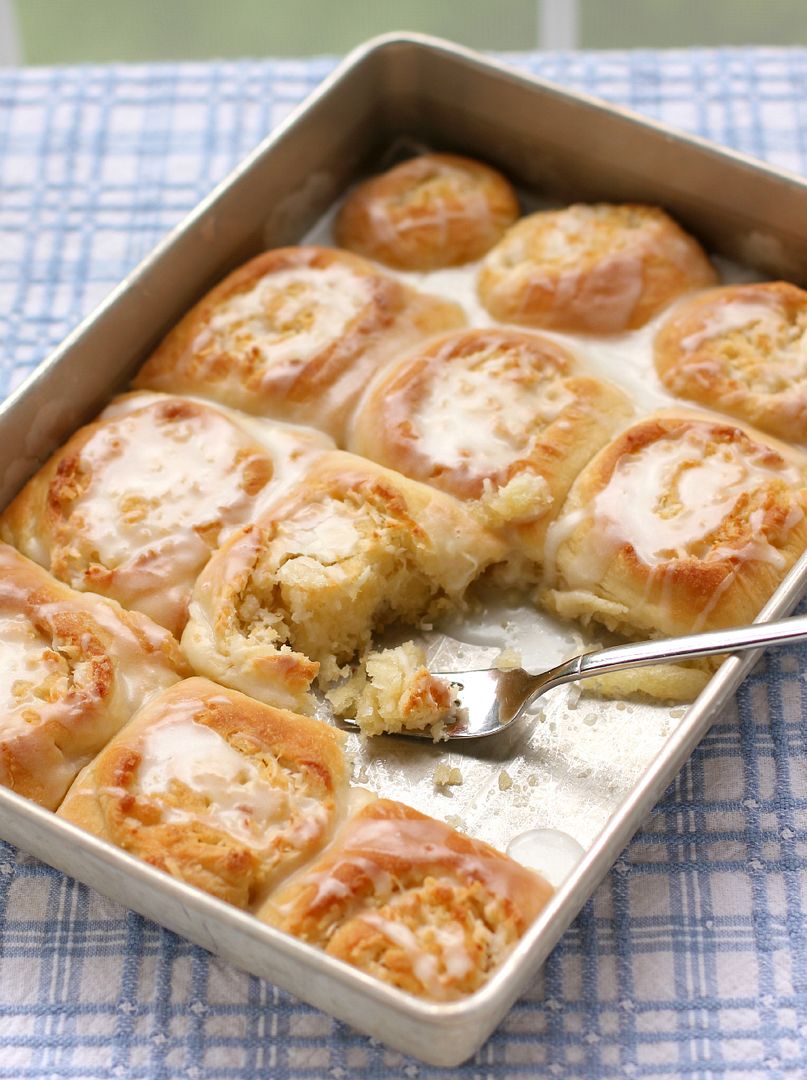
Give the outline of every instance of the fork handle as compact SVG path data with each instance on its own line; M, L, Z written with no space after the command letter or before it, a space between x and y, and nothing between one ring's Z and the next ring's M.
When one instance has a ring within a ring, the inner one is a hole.
M724 653L736 652L807 639L807 615L799 615L768 623L755 623L750 626L713 631L673 638L620 645L579 656L553 669L551 673L551 685L558 685L611 672L653 664ZM548 688L545 681L541 689Z

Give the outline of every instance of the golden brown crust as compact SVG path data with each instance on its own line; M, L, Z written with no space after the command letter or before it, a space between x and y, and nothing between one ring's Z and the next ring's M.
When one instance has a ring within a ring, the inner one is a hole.
M142 615L125 611L112 601L72 591L5 544L0 544L0 784L54 809L79 770L111 738L147 698L187 674L187 666L172 635Z
M453 154L429 153L412 158L361 184L348 196L335 222L335 238L341 246L398 269L424 271L471 262L485 254L519 216L518 199L512 186L499 172L479 162Z
M147 614L176 634L181 633L194 580L212 552L231 530L251 517L257 499L268 492L275 472L272 454L232 420L211 406L179 398L142 394L119 398L99 420L78 430L25 487L0 518L0 535L75 589L100 593Z
M559 518L549 530L546 564L554 586L548 594L549 604L562 614L595 619L623 632L671 635L748 623L752 620L807 545L807 457L751 429L746 430L708 414L664 412L637 423L606 447L577 478Z
M619 389L579 372L576 359L558 344L537 334L508 328L464 330L436 339L391 365L373 382L353 418L349 449L465 500L480 500L490 524L507 528L511 539L536 562L541 562L544 534L578 472L631 415L633 406Z
M135 379L136 387L170 392L198 394L255 414L317 426L339 439L346 417L371 374L390 357L424 337L464 324L464 315L456 304L411 290L370 263L350 253L312 246L280 248L263 253L232 273L204 297L167 336Z
M255 525L241 531L217 553L197 582L182 645L197 670L271 703L306 711L312 707L305 691L319 671L321 685L338 677L338 667L369 647L372 632L398 618L413 625L442 611L459 607L469 583L491 563L503 557L506 548L451 497L348 453L325 454L300 483L286 493Z
M347 773L340 732L320 722L272 708L201 678L181 682L151 701L79 776L58 811L59 815L186 882L245 909L264 900L268 890L327 842L343 809L347 791Z
M681 303L661 328L655 338L655 365L663 384L673 394L728 413L783 439L803 444L807 443L807 292L785 281L726 286Z
M564 331L590 333L615 333L642 326L661 308L683 292L714 284L718 278L702 248L659 208L640 205L577 204L558 211L542 211L519 220L485 259L478 280L478 293L487 310L500 321Z
M554 890L540 877L480 841L473 840L400 803L378 799L350 819L322 859L299 874L274 895L258 917L393 985L423 998L445 1001L467 996L484 984L549 900Z

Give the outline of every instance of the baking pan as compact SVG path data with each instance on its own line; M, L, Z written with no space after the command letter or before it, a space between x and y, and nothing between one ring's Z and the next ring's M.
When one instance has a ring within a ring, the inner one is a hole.
M807 185L804 181L580 95L515 72L448 43L415 34L379 37L353 52L329 79L226 180L69 337L0 408L0 505L4 505L50 453L124 385L163 334L211 284L244 259L267 247L301 241L350 183L405 141L482 157L543 199L641 201L663 205L712 252L749 265L764 274L807 285ZM0 836L240 967L273 982L394 1047L436 1065L454 1065L470 1056L484 1041L521 992L753 664L754 655L728 659L692 707L677 710L641 771L595 822L582 859L499 972L474 997L445 1005L414 999L336 961L79 830L12 792L0 789ZM807 557L796 566L759 617L786 615L807 588Z

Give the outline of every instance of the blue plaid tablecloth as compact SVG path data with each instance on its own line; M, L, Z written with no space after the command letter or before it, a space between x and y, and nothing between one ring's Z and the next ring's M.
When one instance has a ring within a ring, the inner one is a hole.
M790 647L771 654L752 674L562 942L531 989L476 1058L457 1070L436 1070L392 1052L258 979L252 978L0 842L0 1078L190 1078L202 1080L461 1077L470 1080L544 1077L565 1080L686 1077L695 1080L803 1080L807 1075L807 756L804 714L807 649ZM331 70L335 61L321 59L0 71L0 391L7 393L215 182ZM807 49L748 49L509 56L514 64L802 173L807 172Z

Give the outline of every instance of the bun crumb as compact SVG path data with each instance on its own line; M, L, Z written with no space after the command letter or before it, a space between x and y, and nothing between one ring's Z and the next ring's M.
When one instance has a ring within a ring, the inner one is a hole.
M432 675L426 666L425 650L412 641L397 647L368 653L361 665L343 684L325 694L337 716L354 719L365 736L406 731L428 732L435 742L446 737L445 720L458 718L456 708L458 687Z
M461 770L457 767L451 766L440 761L434 769L433 777L434 785L438 787L456 786L462 784L464 779Z

